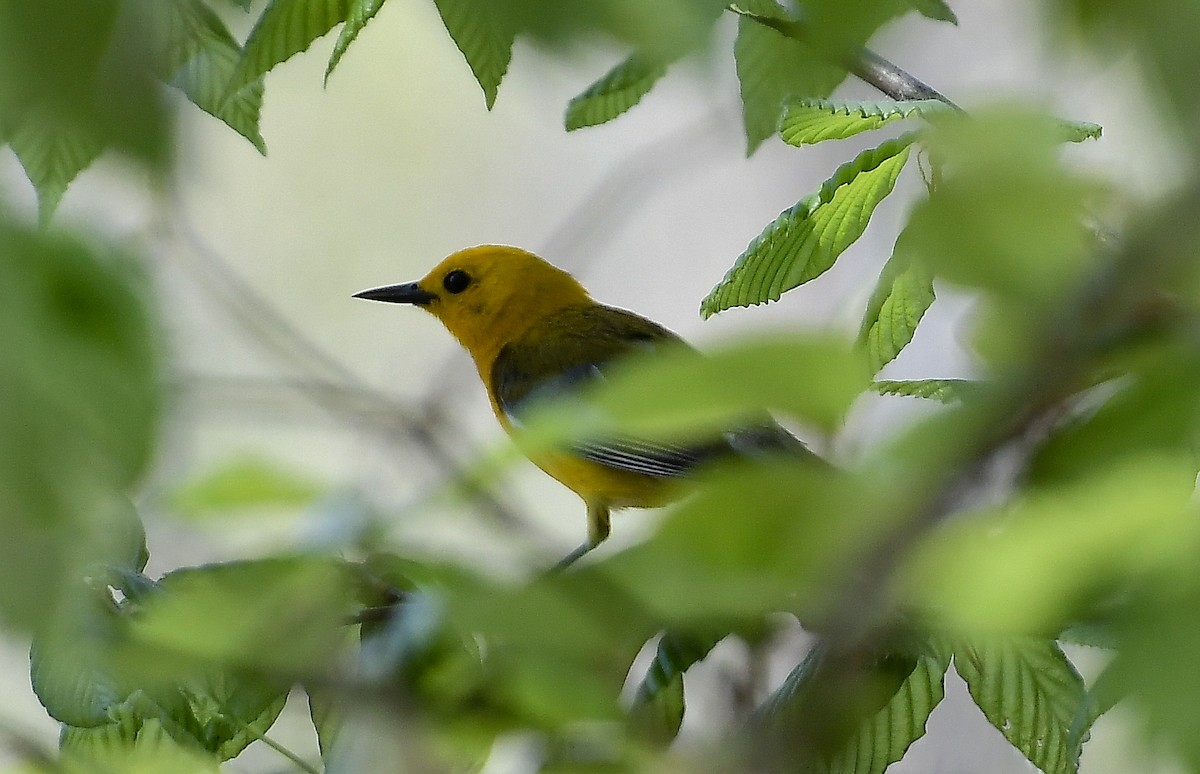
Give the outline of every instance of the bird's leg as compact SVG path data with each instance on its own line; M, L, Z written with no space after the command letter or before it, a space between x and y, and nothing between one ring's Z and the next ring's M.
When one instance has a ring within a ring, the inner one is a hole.
M588 526L588 537L586 541L568 554L551 568L550 574L561 572L605 540L610 532L610 509L606 504L599 502L589 502L587 514Z

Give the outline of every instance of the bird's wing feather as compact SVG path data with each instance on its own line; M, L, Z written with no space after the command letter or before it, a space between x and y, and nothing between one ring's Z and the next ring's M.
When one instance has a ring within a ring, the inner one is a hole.
M599 305L567 308L501 351L492 367L491 386L499 406L511 423L519 425L523 414L535 403L559 395L578 391L604 378L605 369L616 361L640 352L652 352L662 347L686 346L678 336L653 322L627 311ZM675 445L620 437L573 445L570 450L582 457L608 467L664 478L682 475L708 456L703 447Z
M673 333L651 321L623 310L598 305L565 309L533 332L505 347L492 366L491 387L500 408L512 424L519 425L521 415L534 403L559 394L577 391L604 378L605 368L623 357L667 347L688 346ZM721 456L748 456L787 449L807 451L800 442L774 423L735 429L708 441L690 444L673 444L630 438L598 439L574 445L570 451L586 459L611 468L659 478L671 478L685 475L701 464Z

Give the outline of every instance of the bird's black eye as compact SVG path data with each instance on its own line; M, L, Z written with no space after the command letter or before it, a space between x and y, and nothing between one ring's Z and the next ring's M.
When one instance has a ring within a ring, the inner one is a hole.
M471 281L471 277L463 270L454 270L445 275L443 281L443 285L446 290L453 294L461 293L468 287Z

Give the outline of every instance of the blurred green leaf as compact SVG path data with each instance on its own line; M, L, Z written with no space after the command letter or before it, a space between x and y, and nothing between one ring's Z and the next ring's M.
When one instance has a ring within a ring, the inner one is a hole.
M1084 700L1079 707L1071 724L1068 741L1074 767L1078 769L1083 746L1089 740L1092 727L1098 719L1115 706L1126 695L1114 677L1115 673L1110 664L1096 678L1087 689Z
M943 21L958 25L958 20L953 11L944 0L914 0L913 3L914 8L923 15L931 19L938 21Z
M702 634L672 630L663 633L657 644L654 658L638 686L630 712L632 725L639 734L663 744L669 743L678 733L685 711L685 703L683 675L691 666L700 661L729 633L723 628Z
M103 586L86 590L71 608L62 611L39 630L31 650L31 679L35 692L51 716L70 727L63 746L104 753L114 746L134 744L145 723L160 724L179 744L216 755L221 760L232 758L271 727L286 699L290 681L222 669L219 664L177 654L140 650L129 642L130 623L146 608L153 608L171 593L159 584L134 602L128 599L117 606Z
M1200 382L1200 358L1186 335L1177 340L1160 340L1136 349L1109 366L1113 373L1122 373L1121 378L1101 385L1079 400L1090 409L1080 411L1056 428L1037 450L1030 463L1030 477L1035 483L1071 480L1129 457L1135 457L1150 452L1178 455L1195 455L1200 448L1200 398L1193 386Z
M346 51L367 24L380 10L385 0L350 0L350 5L345 24L338 38L326 69L325 80L327 84L332 73Z
M1191 32L1200 24L1200 6L1190 0L1167 0L1149 5L1130 0L1058 0L1051 6L1064 12L1050 12L1047 17L1055 21L1072 21L1082 29L1093 53L1109 58L1123 56L1127 52L1136 58L1161 97L1162 115L1174 118L1174 127L1195 145L1200 124L1200 105L1195 98L1195 81L1191 76L1200 66L1200 52L1193 43Z
M237 99L242 90L259 80L276 65L305 50L316 40L347 19L350 9L351 0L271 0L260 16L245 44L242 56L225 88L226 99Z
M216 14L200 0L139 0L138 6L149 20L151 33L161 64L160 76L169 84L178 88L199 108L222 121L249 141L265 156L266 148L258 126L264 90L261 79L253 79L229 97L227 89L244 52Z
M779 124L780 137L788 144L799 147L832 139L844 139L863 132L877 129L889 123L911 117L953 110L948 104L937 100L893 101L853 101L808 98L786 102Z
M1100 709L1115 698L1128 697L1128 704L1143 721L1146 740L1171 751L1182 768L1195 771L1200 765L1200 739L1196 714L1189 709L1200 688L1200 673L1195 668L1195 658L1200 646L1200 576L1197 572L1197 558L1200 554L1200 542L1193 540L1179 563L1149 579L1131 594L1128 603L1112 616L1118 644L1114 658L1104 675L1106 683L1091 710Z
M285 675L307 673L319 668L341 643L345 617L351 611L349 582L344 570L328 559L298 558L246 561L179 569L161 578L163 593L147 601L132 628L134 642L182 657Z
M70 237L30 233L0 221L0 326L8 342L0 366L0 523L6 537L0 544L0 616L8 623L23 627L44 620L91 564L139 567L144 563L144 538L138 518L124 493L140 476L152 451L160 394L157 351L152 341L152 319L142 297L142 280L129 257L114 254L102 257Z
M791 38L752 19L742 16L739 20L734 52L739 82L748 155L753 153L762 142L776 132L784 101L793 98L816 98L828 96L846 77L845 69L829 63L817 52L803 42ZM788 14L773 0L751 0L737 5L752 13L786 20Z
M563 432L572 440L617 436L683 439L711 437L736 426L763 421L765 410L774 410L824 428L834 428L869 381L862 355L843 341L819 337L780 336L753 340L702 354L686 348L630 359L611 368L603 385L594 394L550 403L544 413L545 426L552 431ZM539 423L531 417L530 434L536 444ZM685 392L676 388L682 383L690 386Z
M657 0L654 4L619 0L494 0L490 5L515 29L543 43L567 52L575 50L581 41L593 41L599 38L612 38L626 47L663 61L676 59L705 45L710 37L713 26L724 11L728 0Z
M48 0L38 3L0 0L0 137L10 141L37 192L40 220L46 224L72 180L107 147L115 148L154 168L166 159L167 113L146 64L153 61L138 12L122 13L119 0L93 0L82 5L72 0Z
M923 602L957 624L970 630L1032 633L1058 631L1077 609L1119 581L1177 561L1181 552L1189 551L1197 534L1193 511L1187 506L1195 484L1195 469L1190 459L1149 455L1124 460L1062 485L1031 490L1012 504L949 524L931 536L910 567L909 586Z
M793 612L803 620L827 600L827 583L842 572L849 553L861 550L862 541L886 528L886 515L893 510L881 504L875 483L833 468L798 459L729 466L704 478L691 496L670 510L651 539L616 554L602 563L602 576L651 613L660 627L702 631L716 622L755 621L772 612ZM572 574L585 576L586 567Z
M24 168L37 193L39 220L43 225L48 223L70 183L99 156L104 147L96 135L77 126L56 127L53 122L29 116L10 128L7 134L9 144Z
M947 404L963 399L963 393L968 392L973 383L968 380L956 379L924 379L920 380L882 380L872 382L871 388L882 395L913 397L935 400Z
M1063 166L1056 156L1062 138L1058 122L1045 116L1023 114L1011 109L978 110L970 119L948 115L940 118L932 132L925 135L931 159L944 171L928 199L915 207L906 231L912 239L912 249L922 255L937 275L961 284L983 288L1012 304L1012 315L1029 318L1029 304L1053 304L1087 266L1091 236L1083 224L1084 206L1098 192L1095 186ZM995 320L993 328L1005 324Z
M137 690L137 686L123 680L123 676L111 669L110 652L123 634L123 619L115 603L105 590L85 589L73 608L44 623L33 640L30 655L30 674L33 691L50 716L67 725L79 728L97 727L112 723L110 709L124 702Z
M507 70L512 54L512 48L516 30L509 15L499 12L495 0L434 0L446 29L466 60L484 93L486 106L490 110L495 102L499 85Z
M322 761L328 770L335 754L334 749L337 744L344 721L345 711L334 692L310 688L306 690L308 700L309 714L316 734Z
M890 764L901 759L913 743L925 734L928 718L944 697L944 677L949 665L949 656L921 655L917 660L916 666L901 684L899 690L891 697L886 706L865 722L843 750L834 755L823 770L829 774L882 774Z
M1102 132L1102 126L1089 122L1065 120L1060 120L1059 124L1064 140L1068 142L1078 143L1091 139L1100 139Z
M822 706L813 718L812 690L820 682L828 650L820 641L754 713L755 722L762 727L766 735L762 740L768 755L794 765L799 760L821 774L879 774L891 763L900 759L911 744L923 735L926 720L943 696L943 677L949 663L949 655L911 655L899 650L887 651L863 666L854 691L841 691L836 705Z
M322 493L323 487L310 478L296 473L270 461L254 457L232 458L214 469L183 484L172 494L170 501L173 508L184 516L195 518L212 515L226 515L256 508L299 508L310 504Z
M863 152L851 161L841 165L819 190L782 213L746 248L726 275L701 302L701 315L706 317L736 306L747 306L777 300L785 292L818 277L832 266L837 259L864 231L877 204L891 192L896 180L908 159L912 135L905 135Z
M1071 774L1077 770L1070 743L1070 731L1073 719L1084 702L1084 686L1081 678L1053 640L1030 638L995 638L959 642L954 645L954 668L967 684L971 696L993 726L1045 774Z
M933 277L911 248L911 241L903 230L897 239L891 256L883 268L867 306L860 328L859 343L866 348L872 372L876 373L895 358L911 340L922 317L935 300Z
M565 128L570 131L607 122L626 112L640 101L666 72L667 62L635 53L612 69L608 73L569 102L565 118Z
M216 669L208 670L197 679L187 683L183 687L195 725L190 731L206 750L212 752L221 760L229 760L263 736L275 722L286 703L289 687L287 680L255 678L251 673L236 674Z
M68 774L89 774L100 771L127 774L217 774L219 768L217 759L188 744L181 743L165 730L162 722L153 718L143 720L131 718L124 722L112 724L95 729L65 728L60 741L63 751L63 773Z
M646 641L658 631L658 623L594 567L582 567L575 571L520 586L463 576L443 588L448 626L481 642L486 682L474 704L490 707L493 715L504 713L526 727L559 730L584 720L621 721L619 697L630 663Z

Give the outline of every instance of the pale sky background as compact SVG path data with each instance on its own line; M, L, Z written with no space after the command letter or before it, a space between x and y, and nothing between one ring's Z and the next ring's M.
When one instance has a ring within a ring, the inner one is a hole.
M257 555L276 546L345 541L370 503L405 544L460 553L499 567L517 557L551 557L577 544L584 532L583 508L576 497L529 465L515 469L504 498L536 525L536 535L507 535L462 515L462 507L416 511L405 507L446 481L446 473L361 424L318 408L279 383L338 375L337 369L304 367L296 354L275 355L236 318L237 296L221 272L229 272L362 385L409 402L447 393L446 412L463 430L455 451L464 460L501 438L468 360L433 319L415 310L354 300L351 294L366 287L419 278L448 252L485 241L522 245L573 272L599 300L651 316L704 348L752 332L805 328L854 332L879 267L921 182L909 168L862 238L829 273L774 304L699 320L698 303L758 231L876 137L797 150L772 139L746 160L731 52L733 24L725 21L712 59L678 65L637 108L609 125L566 134L560 124L566 102L623 57L600 43L568 59L520 43L492 113L429 2L390 2L364 31L324 90L321 83L332 35L268 75L262 128L270 154L265 158L218 121L190 108L181 111L180 173L175 202L156 202L122 164L104 158L69 190L57 217L60 225L84 224L149 250L171 336L168 344L182 390L164 430L162 459L149 484L151 575L196 562ZM1060 115L1103 124L1103 140L1070 149L1067 156L1130 195L1152 194L1174 180L1164 139L1156 135L1126 60L1097 62L1051 54L1035 2L952 2L962 24L956 28L911 16L887 28L871 46L969 109L998 98L1032 99ZM236 522L182 523L162 513L165 492L239 454L265 458L323 483L331 497L306 514ZM948 699L932 717L928 734L893 771L944 774L1033 771L986 722L952 676ZM882 374L891 379L970 374L968 303L941 288L941 295L911 347ZM0 721L53 741L57 730L28 689L27 643L16 637L0 645ZM901 399L878 399L860 407L830 453L849 460L926 407ZM1085 753L1085 772L1147 771L1119 714L1101 720ZM721 671L736 668L744 655L730 645L688 676L692 688L719 701ZM0 176L8 201L32 211L32 194L8 152L0 156ZM617 514L609 552L638 539L654 520L645 513ZM288 708L293 723L272 734L303 752L312 748L300 706ZM266 750L229 765L229 771L278 770L282 761ZM685 738L719 726L721 718L697 712L686 720ZM867 87L850 81L838 96L875 98ZM777 680L794 664L794 646L777 665ZM498 757L492 774L522 770ZM1080 653L1081 668L1095 669L1095 654Z

